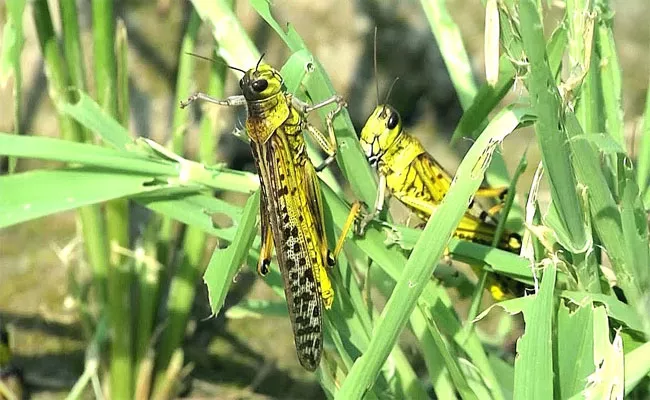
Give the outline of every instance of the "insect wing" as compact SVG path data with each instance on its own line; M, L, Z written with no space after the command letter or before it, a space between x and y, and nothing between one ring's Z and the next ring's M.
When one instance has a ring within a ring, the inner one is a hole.
M266 200L265 206L273 235L279 264L284 283L284 289L293 330L298 357L302 366L311 372L319 366L322 349L322 306L318 284L313 272L314 257L318 257L313 238L316 234L314 227L315 218L307 204L306 196L300 185L304 178L301 168L296 165L285 139L279 129L264 145L253 147L253 154L257 153L256 159Z

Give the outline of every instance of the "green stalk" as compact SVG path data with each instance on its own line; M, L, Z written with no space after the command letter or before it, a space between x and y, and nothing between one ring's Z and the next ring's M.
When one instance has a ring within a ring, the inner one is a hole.
M117 119L124 127L128 129L130 116L130 109L128 73L128 38L125 23L121 18L117 20L115 52L117 60L117 69L116 73L117 79Z
M566 16L568 37L569 70L572 72L566 81L567 92L565 96L569 102L576 102L576 114L585 132L590 133L600 132L601 126L601 114L599 105L601 99L599 87L600 76L597 66L597 55L594 49L593 41L595 37L594 30L593 1L589 0L567 0Z
M176 93L173 112L171 149L175 154L183 155L184 149L184 136L188 123L188 118L189 114L187 110L183 110L177 106L182 101L186 100L189 95L191 85L193 81L193 77L195 58L187 53L193 52L195 46L196 38L201 21L194 8L191 13L187 28L181 44L179 57L178 74L176 82ZM168 250L173 239L176 225L170 218L164 218L162 224L159 240L161 246L159 254L163 257L169 257Z
M641 131L641 135L637 165L637 181L647 210L650 201L650 191L648 191L648 180L650 176L650 84L646 94L646 101L645 110L640 131Z
M90 264L93 269L97 299L101 309L105 303L106 299L106 285L109 255L105 223L100 208L96 206L87 206L79 210L86 252ZM50 96L55 103L65 95L69 83L64 64L53 28L49 8L46 0L38 0L33 3L34 20L41 48L45 61L48 80L48 87ZM83 141L83 132L80 126L69 117L59 114L59 122L62 138L73 141Z
M80 34L76 4L74 0L62 0L60 3L60 12L61 24L63 32L63 42L64 44L63 51L71 84L79 90L86 91L86 79L83 59L83 55L80 42ZM83 324L90 330L92 323L88 318L83 318L90 316L86 313L82 313ZM88 141L93 136L86 128L82 128L83 141ZM102 213L98 209L97 213Z
M190 88L194 81L192 77L194 70L196 57L186 54L194 51L198 31L201 25L201 20L195 9L192 9L186 31L182 41L179 57L178 75L176 82L176 96L174 104L174 110L172 126L172 141L171 148L176 154L183 155L185 134L188 122L188 112L177 106L180 102L185 100L190 94Z
M554 78L551 74L545 47L542 25L536 4L533 0L524 0L519 6L520 24L524 48L530 64L530 71L528 80L528 88L538 119L535 125L535 129L542 155L542 159L551 187L551 197L559 218L558 228L563 229L562 236L566 236L561 243L575 253L586 251L589 242L585 229L585 223L582 217L582 205L576 190L577 181L571 164L569 150L566 145L567 137L564 126L565 120L558 110L562 108L562 101L555 84Z
M172 151L179 155L183 155L184 149L184 136L188 122L188 112L177 106L180 102L185 100L190 94L190 88L193 81L194 63L195 58L186 53L193 52L201 21L194 8L191 13L187 28L181 44L179 57L178 74L176 82L176 97L174 103L172 127L172 137L170 145ZM169 259L170 255L171 244L175 234L177 225L174 221L168 218L163 218L159 238L158 237L159 245L158 251L160 260Z
M115 31L113 7L114 3L109 1L94 1L92 5L94 60L96 96L98 102L105 112L114 118L118 118L117 89L117 70L115 48ZM106 204L107 229L111 246L116 245L125 249L129 247L129 240L128 231L129 221L127 200L115 200ZM111 250L111 260L114 265L124 260L116 253Z
M111 261L112 267L108 283L110 296L109 311L109 324L112 329L112 339L110 369L110 378L111 398L132 398L134 381L130 303L130 272L127 267L126 260L115 251L111 251ZM97 100L104 111L116 119L118 115L117 100L117 70L115 48L115 34L113 2L105 1L92 2L94 68ZM115 246L125 249L129 247L128 226L129 228L128 201L121 199L106 203L107 231L111 248Z
M81 44L77 10L76 4L76 0L59 0L60 8L60 15L62 23L64 50L64 54L67 64L71 82L78 90L86 91L86 78L84 66L84 59Z
M209 165L215 162L215 152L223 125L221 121L225 111L223 107L206 107L201 123L199 133L200 148L199 149L199 162ZM217 98L223 98L225 91L225 81L227 68L225 64L215 62L211 64L211 70L210 77L207 89L207 93Z
M137 322L137 328L135 331L135 356L134 363L139 369L141 363L145 358L152 345L151 340L152 333L157 310L157 301L159 297L160 287L160 271L164 268L156 259L155 239L157 232L157 226L151 223L143 234L142 245L137 245L135 251L135 267L139 289L137 294L138 302L138 309L136 317Z
M600 71L601 85L605 115L606 131L623 149L625 147L623 113L622 104L622 74L617 55L612 27L613 19L613 13L606 1L602 0L597 2L598 18L594 34L595 36L595 44L599 57L598 63L595 67Z
M184 238L181 264L171 280L167 305L168 316L167 321L156 360L156 375L154 387L154 393L158 393L162 387L169 384L165 379L165 372L168 368L172 356L181 344L195 294L195 285L197 280L203 273L202 261L206 238L204 234L199 228L188 226ZM196 10L192 9L187 28L182 41L179 57L179 63L176 87L176 98L174 104L178 104L189 96L190 87L195 64L195 57L187 53L193 52L201 20ZM184 139L188 124L189 111L175 107L172 126L172 139L171 146L174 153L182 155L185 150ZM165 217L163 221L162 238L169 245L173 232L171 219Z
M194 297L197 280L204 272L202 258L205 242L205 235L200 229L188 229L185 236L184 248L186 252L179 267L170 284L168 298L166 307L167 311L167 317L165 329L162 336L159 350L156 359L156 378L154 388L154 393L160 389L161 385L165 385L164 377L170 361L175 351L179 350L186 328Z
M151 344L151 337L157 309L156 304L159 291L159 273L161 266L156 261L155 240L146 240L146 238L155 237L155 232L150 229L145 233L144 244L135 248L135 274L125 270L125 276L121 277L126 287L132 287L135 279L138 285L138 290L136 295L138 307L135 316L130 307L124 316L129 321L137 321L137 325L131 326L129 330L132 334L130 340L134 342L133 360L132 364L139 376L148 374L142 370L149 367L152 363L146 356ZM117 80L117 103L118 107L117 118L121 125L125 127L129 127L130 110L128 76L128 40L126 26L122 20L118 18L116 30L115 52L117 59L117 68L116 72Z
M7 15L5 25L3 29L4 33L2 47L0 54L0 85L5 85L11 75L14 77L13 91L13 101L14 111L13 115L14 123L14 134L19 135L22 130L21 122L22 108L22 72L20 58L24 43L23 22L23 16L27 0L15 0L7 4ZM15 172L17 162L16 158L8 157L8 172L11 173Z

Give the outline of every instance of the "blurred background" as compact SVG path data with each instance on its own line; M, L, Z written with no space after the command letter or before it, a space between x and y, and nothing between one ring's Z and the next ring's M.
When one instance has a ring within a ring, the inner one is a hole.
M355 127L359 130L377 102L373 66L373 29L378 27L377 48L378 82L381 101L394 78L399 77L389 101L401 112L408 129L422 140L426 148L452 173L469 142L453 150L447 144L462 112L419 1L337 1L275 0L272 7L277 20L292 23L330 75L336 91L346 97ZM68 212L0 230L0 321L10 327L17 364L22 368L36 398L59 398L69 391L83 369L85 344L77 316L78 306L67 293L83 271L76 264L75 212ZM199 288L185 342L186 360L193 364L191 395L224 398L316 398L324 396L314 378L296 363L288 318L268 320L211 318L204 286L197 282ZM189 4L181 0L129 1L116 1L116 14L125 21L128 33L132 133L166 144L170 130L172 110L178 106L173 99L180 42L189 18ZM650 3L646 0L614 0L614 33L623 75L623 96L628 146L632 150L638 142L638 123L644 107L650 71ZM58 137L56 116L47 93L45 72L29 6L24 16L25 44L22 56L24 102L22 119L23 134ZM479 0L449 0L448 7L461 30L478 82L483 82L483 44L484 10ZM254 170L248 145L229 133L242 126L244 115L223 109L220 114L219 144L215 150L218 160L236 169ZM243 0L237 4L237 12L260 51L266 52L266 61L279 68L290 54L282 42ZM509 137L504 144L504 156L511 170L529 145L529 169L521 181L521 193L525 193L538 159L533 132L523 130ZM275 295L247 269L239 273L226 305L244 296L276 299ZM77 1L87 65L91 65L92 50L90 1ZM13 131L12 83L0 89L0 132ZM192 91L206 89L209 63L199 61ZM212 51L209 31L202 28L196 52L207 55ZM189 129L188 156L195 154L198 125ZM226 92L234 95L239 89L234 75L229 75ZM20 160L18 171L43 165L37 161ZM5 25L6 3L0 3L0 21ZM56 1L49 1L55 21L58 15ZM516 85L509 98L516 99L522 87ZM216 244L213 240L204 250L208 256ZM6 160L2 158L2 173L6 173Z

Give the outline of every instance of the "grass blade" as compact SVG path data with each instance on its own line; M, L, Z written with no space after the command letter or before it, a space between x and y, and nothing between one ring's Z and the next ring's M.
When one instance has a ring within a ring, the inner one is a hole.
M237 231L231 244L226 249L215 249L205 272L203 278L207 286L212 311L216 316L222 307L227 293L235 275L243 262L257 234L256 223L257 217L259 213L260 199L260 192L258 189L255 194L249 197L244 208L241 219L237 225Z
M1 177L0 182L0 189L4 195L0 199L0 207L2 211L0 219L0 227L5 227L43 216L88 205L145 192L156 190L159 186L151 183L151 175L125 174L117 172L95 169L91 167L75 168L52 170L40 170Z
M421 0L421 4L427 17L430 26L446 65L449 74L463 109L468 109L476 95L477 91L471 68L471 64L461 37L460 30L451 17L445 5L446 1L436 0Z
M515 371L514 398L529 399L548 399L554 392L553 382L552 335L553 301L553 294L556 277L556 266L554 262L547 259L540 290L535 299L524 311L525 331L517 343L517 357L515 361Z
M22 70L20 60L24 42L24 38L22 22L25 8L27 1L23 0L18 0L7 3L7 14L2 36L3 38L0 48L0 86L5 86L12 75L14 80L13 85L14 129L14 133L18 134L22 132L21 122L22 106ZM8 161L8 172L13 173L16 166L16 160L11 157Z
M575 253L582 253L588 248L589 244L588 236L585 232L585 223L582 218L582 213L575 211L582 209L582 204L575 189L578 185L570 161L570 155L566 146L566 133L557 110L562 109L562 103L550 70L546 53L541 21L538 14L536 1L530 0L523 0L519 7L523 43L530 65L530 75L528 81L528 89L531 95L532 103L538 118L535 128L539 145L542 151L542 158L544 167L551 185L551 198L561 218L562 224L568 235L569 243L561 243Z

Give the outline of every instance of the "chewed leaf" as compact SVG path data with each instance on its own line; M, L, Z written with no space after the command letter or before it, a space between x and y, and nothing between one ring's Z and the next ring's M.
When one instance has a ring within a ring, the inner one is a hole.
M547 251L551 254L557 252L561 248L557 238L554 230L546 226L542 225L530 225L526 224L527 229L530 231L532 236L536 237L538 241L542 244Z
M606 295L583 292L569 291L562 291L559 295L570 300L577 304L593 303L604 306L609 317L619 321L629 328L638 332L643 332L643 327L642 323L639 319L639 315L633 307L620 301L614 297Z
M609 324L607 315L604 308L599 307L594 310L594 363L595 369L594 373L589 376L587 386L583 392L585 399L613 399L622 400L624 396L624 373L625 369L622 337L620 336L620 332L616 332L613 342L609 342Z
M559 305L556 316L556 336L557 356L555 360L555 372L558 394L558 398L566 399L580 392L584 387L588 375L593 372L593 312L594 308L590 302L585 302L577 305L562 301Z
M503 301L492 305L479 314L472 322L478 322L489 314L496 307L500 308L504 311L510 315L515 315L524 312L530 305L534 300L536 296L525 296Z
M554 290L557 273L556 259L544 259L545 268L539 292L534 296L534 300L523 311L525 326L524 334L517 340L517 355L515 359L515 373L514 398L539 399L553 397L554 390L553 385L553 342L552 338L554 309Z
M602 153L609 155L618 154L625 155L628 153L622 147L611 135L604 133L593 133L595 134L582 135L571 138L570 140L575 141L580 140L584 140L592 144Z
M223 305L226 295L235 275L245 258L255 238L257 232L256 227L256 220L259 213L260 197L260 192L259 190L248 199L241 216L237 230L231 244L225 249L215 249L203 277L208 289L208 294L212 310L216 315Z

